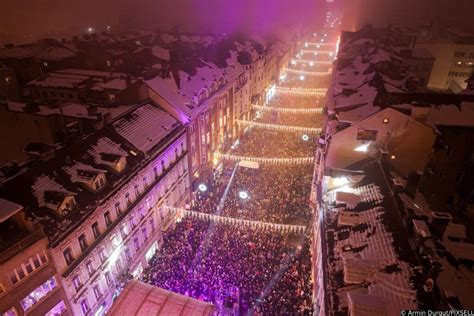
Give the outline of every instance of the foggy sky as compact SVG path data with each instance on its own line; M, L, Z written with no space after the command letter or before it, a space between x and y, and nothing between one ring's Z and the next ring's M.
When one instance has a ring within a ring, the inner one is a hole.
M275 31L280 27L288 27L296 22L317 20L325 9L325 0L12 0L1 0L0 11L0 42L5 41L24 42L43 37L67 37L85 32L88 26L100 31L108 25L154 29L159 28L165 30L176 26L183 31L227 33L239 30L253 30L267 32ZM413 25L424 23L433 19L446 19L449 24L474 31L474 25L469 21L474 10L474 0L333 0L345 7L344 29L354 30L367 23L378 25L394 24Z

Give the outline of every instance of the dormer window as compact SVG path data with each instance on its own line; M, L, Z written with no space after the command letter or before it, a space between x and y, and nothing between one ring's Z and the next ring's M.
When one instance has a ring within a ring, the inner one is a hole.
M100 163L105 165L109 167L114 171L119 173L123 171L125 169L126 165L126 157L115 154L107 153L100 153Z
M109 100L109 101L114 102L115 100L115 94L111 93L110 92L108 96Z
M44 191L44 200L45 206L52 210L57 212L61 215L64 216L75 208L76 204L73 194L69 192L53 191Z

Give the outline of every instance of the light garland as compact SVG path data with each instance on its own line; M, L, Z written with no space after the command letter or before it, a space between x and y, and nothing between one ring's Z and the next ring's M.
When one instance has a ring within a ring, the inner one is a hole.
M227 224L237 226L239 227L244 226L254 229L267 230L271 230L280 232L305 233L308 227L301 225L297 225L279 224L268 222L249 220L242 219L222 216L211 214L188 210L187 209L168 206L163 207L179 216L184 217L190 217L222 224Z
M224 160L237 162L244 161L249 161L258 163L262 164L281 165L291 165L312 164L314 161L314 157L287 158L276 158L254 157L248 157L233 155L231 154L215 153Z
M323 72L316 72L300 70L288 68L286 66L285 71L293 73L298 73L307 75L318 76L322 76L329 75L333 72L329 71Z
M299 62L303 63L307 63L322 64L331 64L334 62L332 61L324 61L314 60L298 59L294 59L295 63L299 63Z
M323 88L316 89L298 88L294 88L278 86L276 88L276 92L278 93L289 94L308 95L323 96L327 93L327 89Z
M332 43L316 42L306 42L306 44L311 45L318 45L322 46L324 45L328 46L332 45L336 45L338 43Z
M236 119L238 120L234 120L239 124L246 126L259 128L278 131L289 132L296 132L313 133L318 134L322 132L322 128L315 128L295 126L283 125L274 124L262 123L251 121Z
M303 114L322 113L323 109L324 108L306 108L308 109L300 108L282 108L266 106L262 106L254 104L252 105L253 109L261 111L273 111L285 113Z
M334 51L328 50L306 50L302 49L301 52L304 53L326 53L331 54L329 53L334 53Z

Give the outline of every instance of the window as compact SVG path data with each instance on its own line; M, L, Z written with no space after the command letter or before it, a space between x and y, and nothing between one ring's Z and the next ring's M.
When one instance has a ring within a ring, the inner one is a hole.
M96 299L97 299L98 301L101 296L102 295L100 289L98 285L97 285L93 287L93 291Z
M44 315L47 316L54 316L61 315L66 311L66 307L64 301L61 300L58 304L57 304Z
M5 76L5 81L8 86L11 82L11 77L7 76L6 78Z
M3 316L17 316L18 314L17 309L16 311L15 307L13 307L3 313Z
M112 279L109 271L106 271L105 274L105 278L107 285L110 285L112 283Z
M135 237L133 241L134 243L136 253L137 252L139 251L140 247L139 241L138 237Z
M102 262L106 260L105 252L104 248L102 248L99 253L99 256Z
M81 234L78 239L81 250L83 251L88 247L85 234Z
M144 240L147 240L148 238L147 228L145 227L142 228L142 233Z
M144 177L143 178L144 187L147 188L148 187L147 182L147 177L146 176Z
M371 130L359 129L357 133L357 135L356 139L359 140L370 140L375 141L377 137L377 131L375 130Z
M29 274L33 272L33 268L32 264L30 260L29 260L23 264L23 266L27 274Z
M128 261L132 260L131 259L130 249L127 247L125 247L124 252L125 252L125 256L127 260Z
M67 264L68 265L69 265L73 262L74 258L72 254L71 248L69 247L63 251L63 255Z
M150 226L152 231L156 230L155 229L154 219L152 218L150 218L149 221Z
M97 239L100 235L99 227L98 226L98 222L94 222L91 227L93 232L94 237Z
M92 263L93 262L89 260L86 264L86 266L89 276L91 276L94 272L94 268Z
M49 293L54 289L57 287L56 281L54 277L52 277L31 292L25 297L20 301L24 311L26 311L39 302Z
M81 304L81 309L84 315L87 314L90 308L89 307L87 299L83 299L82 301L81 299L80 306Z
M384 124L388 124L389 122L389 118L383 118L383 122Z
M438 179L441 180L444 178L444 173L442 172L441 171L438 175Z
M120 207L120 202L116 202L115 205L115 209L117 217L120 216L121 212L122 214ZM128 200L129 199L128 192L126 195L126 199ZM128 206L128 201L127 204Z
M108 211L104 213L104 217L106 225L106 226L110 226L112 223L111 217L110 216L110 212Z
M134 191L136 196L138 197L139 195L139 186L140 185L136 184L134 186Z
M161 162L162 171L163 171L167 168L165 168L165 163L163 159Z
M127 235L127 229L125 223L120 229L121 235L123 240L124 239L125 239Z
M99 181L95 181L97 182L94 182L95 189L96 191L100 190L100 185Z
M129 206L130 206L131 203L130 198L130 194L127 192L125 195L126 205Z
M72 282L75 289L77 290L81 287L81 283L80 279L78 275L77 275L73 277Z
M143 207L140 207L139 210L139 214L141 219L145 216L145 212ZM147 201L147 205L149 208L149 198L147 198L146 203Z

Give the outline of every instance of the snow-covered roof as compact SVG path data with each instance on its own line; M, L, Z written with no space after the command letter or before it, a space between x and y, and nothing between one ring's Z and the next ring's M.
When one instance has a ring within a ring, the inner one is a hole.
M351 170L364 171L364 177L358 182L349 184L326 192L324 199L327 206L331 205L331 220L326 223L328 230L334 229L334 237L330 237L328 245L331 249L328 256L329 275L333 276L342 271L343 282L334 280L330 281L333 288L330 295L347 295L340 302L347 302L351 314L366 315L380 315L381 311L384 315L399 315L401 310L418 308L417 297L417 288L411 281L414 273L411 267L414 263L410 261L406 254L410 249L409 243L400 243L400 237L397 231L400 219L399 210L393 207L394 203L388 195L389 185L381 174L381 167L374 161L353 166ZM349 200L350 208L342 206L335 201L340 202L341 192L348 193ZM361 293L355 285L367 287L368 292Z
M69 49L64 47L58 46L52 46L43 50L43 51L37 56L43 60L48 61L56 61L63 60L63 59L75 57L77 54Z
M378 106L374 106L370 104L365 104L367 105L364 105L348 111L340 112L337 115L339 121L342 122L352 123L356 122L377 112L381 110L382 109Z
M47 206L48 202L45 198L45 192L57 192L63 194L64 196L73 195L75 194L69 191L51 177L43 174L36 179L32 187L32 191L37 200L38 206L43 207Z
M23 209L24 208L20 205L1 198L0 199L0 223L1 223L7 219L14 215Z
M156 57L166 61L169 61L170 57L170 53L168 49L162 48L162 47L158 45L154 45L152 48L152 54Z
M202 316L209 316L214 314L215 308L213 304L199 300L144 283L136 281L130 281L125 287L108 312L108 314L113 316L132 315L179 315Z
M116 131L119 134L132 144L143 152L147 152L158 144L163 139L175 129L179 124L177 120L154 104L150 103L142 106L113 123L113 127Z
M165 79L158 76L150 80L146 81L148 87L162 97L173 106L189 118L201 112L206 106L208 99L213 92L211 90L213 85L220 90L220 85L219 80L225 77L225 70L207 62L205 66L196 68L196 74L192 76L183 71L179 71L179 77L180 87L178 87L175 80L171 77ZM201 100L199 98L201 94L205 95L207 90L208 96Z
M35 115L49 116L52 115L60 115L68 117L80 118L87 119L91 119L98 120L97 115L88 111L89 106L85 104L68 102L66 103L60 104L56 107L53 108L45 105L38 105L38 111L34 112ZM121 106L112 108L108 107L96 107L94 112L104 114L110 113L112 118L114 118L122 114L131 108L129 106ZM18 112L27 112L27 104L20 102L7 101L7 109L11 111Z

